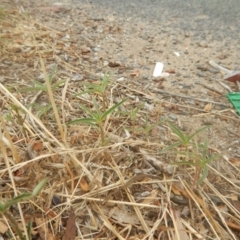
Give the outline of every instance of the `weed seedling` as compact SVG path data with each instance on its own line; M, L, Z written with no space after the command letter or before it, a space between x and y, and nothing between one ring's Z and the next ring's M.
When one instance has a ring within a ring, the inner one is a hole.
M203 144L201 145L195 144L196 148L196 153L198 153L194 159L194 155L193 157L193 161L195 166L196 172L195 170L194 185L197 185L204 181L208 174L208 164L209 164L216 159L220 157L220 154L214 154L210 155L209 152L208 144L208 140L205 140Z
M20 92L39 91L42 91L47 93L47 87L45 83L41 83L41 82L34 80L33 82L34 86L24 88L20 89ZM64 83L65 83L65 80L61 80L56 82L57 83L53 83L53 79L55 74L57 71L57 65L56 68L55 66L51 72L48 77L51 87L52 90L54 90L58 88L58 87Z
M136 120L137 116L138 116L138 112L143 108L144 104L143 102L142 104L141 104L133 109L132 109L128 111L121 111L120 113L126 116L131 120L133 121Z
M103 112L100 109L95 99L93 99L94 108L95 110L93 111L89 108L86 107L82 105L79 105L80 109L81 108L89 114L90 116L91 117L87 118L76 119L72 121L67 124L68 125L79 123L88 124L86 125L96 126L99 130L101 138L102 143L104 143L105 136L104 131L104 123L106 118L113 113L113 111L119 107L125 100L122 101L116 104L107 110Z
M16 124L22 128L23 135L26 136L27 136L25 126L24 128L24 124L26 117L26 113L19 107L13 104L11 104L10 107L10 111L5 117L6 119L14 124L15 124L15 120L13 119L16 119Z
M160 153L168 152L170 150L175 148L180 147L185 149L185 151L188 151L189 147L193 146L192 145L192 141L195 136L204 130L210 126L207 126L199 129L195 132L192 134L188 135L183 133L179 128L174 125L170 123L168 123L169 126L172 131L179 140L175 143L170 145L166 148L161 151Z
M106 91L106 89L108 85L110 77L110 75L106 74L105 74L101 80L100 83L101 84L93 83L84 84L85 90L82 92L75 95L76 96L82 95L88 93L94 93L98 94L102 97L103 101L104 112L107 109L108 103Z
M212 161L220 156L218 154L210 155L208 153L208 143L207 139L203 144L199 144L194 138L195 136L210 126L203 127L196 131L192 134L188 135L184 133L177 127L170 123L169 122L169 127L178 139L178 141L163 149L160 154L164 153L168 153L171 151L175 154L183 157L183 159L178 162L171 163L175 165L194 166L195 170L193 184L194 186L199 184L207 177L208 171L208 164L212 162Z
M30 105L31 106L29 107L34 106L32 107L38 111L37 116L38 118L42 118L41 117L46 115L52 108L51 104L46 104L46 106L41 106L43 105L36 103L34 103Z

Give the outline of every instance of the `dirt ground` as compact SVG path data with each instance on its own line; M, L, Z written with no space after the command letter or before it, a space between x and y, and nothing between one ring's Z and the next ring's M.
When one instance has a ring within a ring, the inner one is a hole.
M59 79L67 79L70 87L67 97L71 110L65 112L66 122L73 120L78 112L73 95L81 90L83 83L96 83L105 72L110 74L112 87L108 94L112 102L116 103L123 99L128 99L124 108L142 106L139 111L139 122L152 123L167 119L177 126L186 134L190 134L205 126L211 126L206 130L197 135L196 141L203 143L207 137L209 144L209 150L221 154L221 158L210 165L219 172L221 177L213 174L209 176L209 180L223 196L238 203L239 191L240 131L240 118L226 96L229 91L218 82L223 82L231 88L233 92L239 91L236 84L223 80L224 74L209 64L210 59L229 70L238 70L240 66L239 50L240 51L239 39L226 36L216 38L212 32L197 35L192 30L173 27L175 19L170 19L161 26L157 21L145 21L131 17L125 18L113 10L90 2L64 2L58 3L30 1L2 2L3 6L7 8L15 6L18 13L22 11L26 16L25 25L19 26L16 17L15 26L6 23L6 28L0 33L14 41L6 54L2 54L0 64L0 82L4 85L18 90L27 86L34 80L44 81L39 60L39 56L43 57L48 73L58 64L58 71L57 75ZM172 143L168 137L169 129L163 126L153 128L144 135L135 122L127 124L126 131L117 134L111 129L110 133L115 133L120 138L126 138L130 133L131 139L165 145ZM127 239L144 239L144 235L135 224L130 221L133 226L132 231ZM204 238L195 235L195 239L207 239L208 233L214 239L219 239L205 225L198 228ZM239 239L239 229L231 228L230 223L226 231L230 235L225 235L226 239ZM156 62L163 62L163 77L153 77L153 72ZM28 95L17 93L21 102L26 104L33 99L35 93ZM99 232L96 239L122 239L118 235L107 238L105 232L96 228ZM80 141L82 147L86 147L85 138L74 140L68 136L72 143L71 147L75 147ZM87 220L81 215L75 214L81 219L78 229L83 223L90 224L93 229L94 221ZM135 161L135 168L131 166L131 178L141 168ZM198 15L194 19L198 24L206 19L207 15ZM90 230L85 226L82 233L90 236L76 239L94 239L89 235ZM171 193L176 195L175 204L181 205L177 199L180 194L176 189ZM153 207L146 215L150 219L155 217ZM156 232L153 239L172 239L160 234L156 238ZM126 124L125 119L115 120L120 126ZM239 217L235 215L236 219L230 219L237 225L240 221ZM38 103L46 102L46 97L40 96ZM42 121L50 128L51 124L46 119ZM109 206L105 206L101 210L110 217L106 212ZM118 227L120 231L126 227L125 223ZM138 155L139 151L130 149L132 153ZM163 225L161 229L156 227L156 231L164 231ZM184 171L179 171L179 176L184 176ZM76 128L71 128L72 133L76 134ZM234 205L236 211L239 215L239 208ZM199 225L201 220L195 215ZM174 239L184 239L183 235ZM93 132L91 142L95 141ZM82 100L86 103L91 101L87 99ZM218 180L222 177L226 182ZM90 206L87 213L91 214ZM147 191L147 186L141 189ZM139 191L132 189L135 194ZM146 157L146 152L141 152ZM183 216L183 208L180 211ZM204 189L209 190L209 186Z
M238 40L227 37L218 41L213 39L215 33L210 33L206 36L200 36L192 35L191 31L175 29L168 22L169 27L162 27L153 22L143 22L131 18L127 19L118 17L118 14L109 9L102 8L93 3L70 4L63 1L63 5L59 6L48 3L31 3L24 6L41 23L64 34L72 44L65 44L63 52L58 53L59 59L67 59L68 63L76 67L75 73L83 75L81 81L88 79L107 72L113 74L113 79L123 85L128 86L165 103L161 110L161 116L169 118L176 122L189 132L193 132L206 124L212 125L210 141L212 147L218 149L230 158L240 158L239 138L240 134L239 119L226 97L229 91L217 82L223 80L223 74L209 64L209 60L213 60L220 65L231 70L238 70L240 65L239 54L240 46ZM166 78L153 78L153 72L156 62L162 62L164 66L163 72L169 72L170 76ZM155 103L143 98L143 102L149 103L149 109L155 110ZM224 81L234 92L239 90L235 84ZM207 16L196 16L195 18L203 21ZM74 56L68 55L74 47ZM83 57L82 51L90 49ZM132 93L134 97L138 97L139 93ZM176 105L176 109L170 107ZM181 96L188 97L190 98L181 98ZM203 101L196 100L201 98Z

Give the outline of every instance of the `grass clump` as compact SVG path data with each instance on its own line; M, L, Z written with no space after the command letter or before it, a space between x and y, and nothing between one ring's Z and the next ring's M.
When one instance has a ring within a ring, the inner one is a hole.
M84 89L81 93L79 93L74 96L80 96L86 94L95 94L100 95L101 99L102 97L103 108L105 112L108 106L107 89L108 86L110 82L110 75L108 74L104 74L104 76L100 79L100 83L85 83L84 86L85 91Z
M88 125L97 127L99 130L100 135L102 144L105 142L105 128L104 130L105 122L106 118L110 116L122 103L126 100L124 100L114 105L105 111L101 111L99 106L95 99L93 99L94 109L94 111L93 111L89 108L86 107L82 105L79 105L79 107L88 113L90 117L88 118L86 118L76 119L68 123L68 125L77 124L86 124Z
M195 133L190 134L186 134L182 131L176 126L169 122L168 124L172 132L178 139L178 141L174 143L163 149L160 153L168 153L173 152L176 156L180 156L177 163L176 161L172 164L180 166L180 165L185 166L193 166L195 170L194 171L194 175L192 185L195 186L199 184L204 181L208 174L208 169L209 169L208 165L214 160L221 156L218 154L211 154L209 150L208 142L207 138L203 143L198 143L195 138L198 134L210 127L211 126L207 126L199 129L194 132Z
M92 96L93 110L81 104L77 105L83 110L90 116L86 118L78 118L73 120L67 123L69 124L66 125L81 124L87 124L87 125L96 127L99 131L102 145L106 142L105 133L106 122L105 120L110 117L111 114L120 106L126 101L124 100L119 102L119 103L112 105L114 106L109 107L108 99L107 95L108 89L110 82L110 75L106 74L104 74L104 76L100 79L100 83L88 83L84 84L84 90L81 92L75 95L75 97L84 95L85 94L92 94ZM97 102L96 98L97 97L101 100Z

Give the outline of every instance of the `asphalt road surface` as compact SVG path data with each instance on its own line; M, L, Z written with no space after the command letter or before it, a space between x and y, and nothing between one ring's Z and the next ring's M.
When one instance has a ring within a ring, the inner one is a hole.
M95 0L91 1L81 0L74 0L77 2L87 2L97 6L101 6L117 15L142 21L151 22L160 28L169 27L186 31L190 31L194 33L196 37L198 36L204 39L210 34L212 38L220 41L224 38L229 37L240 40L240 0L130 0Z

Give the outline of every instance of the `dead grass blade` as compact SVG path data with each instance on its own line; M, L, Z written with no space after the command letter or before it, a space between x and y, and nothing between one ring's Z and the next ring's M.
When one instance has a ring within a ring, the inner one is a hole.
M5 96L10 99L10 101L17 105L18 106L26 112L38 125L42 130L39 129L39 135L42 135L43 131L44 133L44 137L48 140L50 140L56 144L62 149L69 149L66 147L52 134L37 117L32 113L20 102L0 83L0 90L4 96ZM81 168L87 173L90 178L93 178L92 175L83 164L79 161L78 160L72 151L73 150L69 150L69 154L70 158L74 165L76 170L78 171L80 165Z
M100 207L95 203L94 204L95 208L96 206L97 211L99 214L102 220L104 225L120 240L124 240L126 239L122 237L115 228L110 222L103 212L102 211Z
M41 65L44 75L45 82L47 87L48 93L49 98L54 112L55 117L59 130L60 134L62 138L63 141L64 139L64 135L65 137L62 125L60 120L60 116L59 116L55 101L53 95L53 94L49 80L46 70L45 65L42 58L40 56L40 61Z
M133 206L134 210L135 211L138 218L145 232L148 233L150 230L144 219L142 214L140 210L137 206ZM125 189L127 195L129 200L130 200L131 203L135 203L134 199L130 193L129 189L124 187ZM117 167L117 164L116 166L116 173L117 173L120 180L121 182L122 180L123 186L124 186L124 178L122 174ZM148 239L150 240L153 238L151 237Z
M7 129L5 122L2 116L3 115L0 115L0 119L4 132L6 136L6 140L7 140L8 144L7 144L9 148L10 148L13 155L13 157L15 161L15 163L18 163L16 164L20 163L20 159L16 149L14 146L8 130ZM5 139L4 135L3 137L2 135L2 142L4 137Z
M8 132L4 121L2 117L2 116L0 117L2 126L0 126L0 146L1 152L5 161L6 168L8 172L8 174L10 178L12 187L14 194L15 198L18 194L18 191L16 187L15 182L12 171L11 170L10 161L8 157L6 146L5 145L3 140L2 142L3 136L3 132ZM17 203L18 209L20 215L21 221L23 225L24 230L23 230L27 240L29 240L29 239L23 213L20 203ZM11 142L11 139L6 139L9 141L7 142ZM14 154L16 151L17 150L13 149ZM14 146L10 144L10 146L14 148L14 147ZM9 135L9 134L6 135L10 138ZM10 217L12 216L10 215L9 215ZM15 227L13 226L12 226L13 228ZM3 126L3 130L2 128Z
M196 205L200 211L204 215L206 220L209 224L212 230L215 234L215 235L219 237L219 239L224 239L224 236L222 230L219 225L215 220L212 215L212 214L207 207L204 201L197 196L191 189L188 185L187 183L182 183L184 182L180 179L181 182L185 188L192 200Z
M47 226L47 225L46 221L42 218L35 218L35 222L37 226L37 230L39 234L41 239L44 240L46 239L51 240L55 240L55 239L54 235L50 232Z

